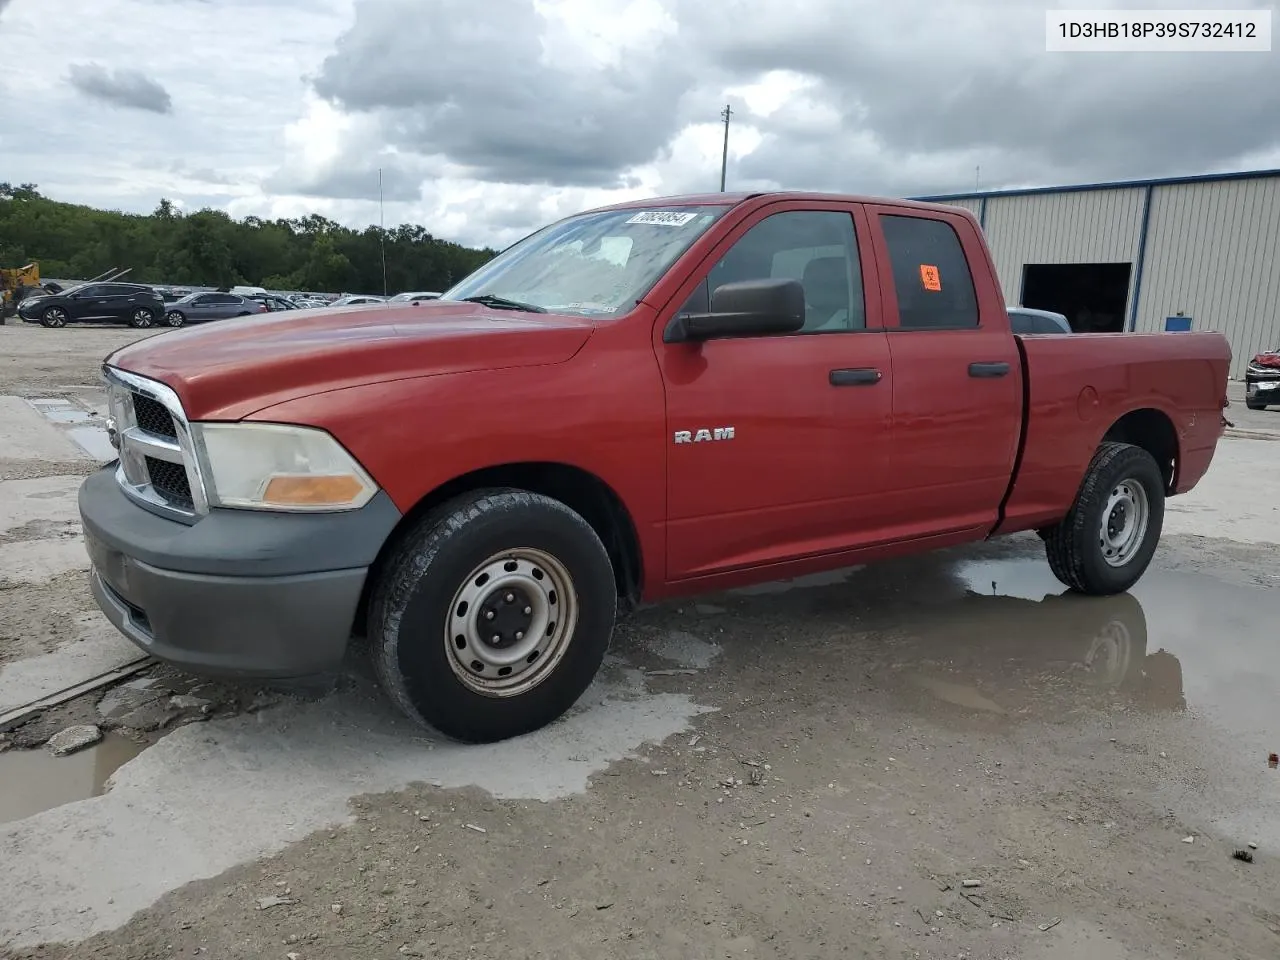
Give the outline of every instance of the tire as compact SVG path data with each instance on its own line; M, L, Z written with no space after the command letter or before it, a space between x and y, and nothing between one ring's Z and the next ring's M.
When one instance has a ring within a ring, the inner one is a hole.
M1052 572L1064 585L1080 593L1106 596L1124 592L1140 579L1150 563L1159 540L1163 522L1165 498L1164 478L1154 458L1146 451L1130 444L1103 442L1095 453L1072 507L1062 522L1049 530L1045 539L1046 553ZM1116 515L1112 508L1122 508L1124 512Z
M130 327L137 329L145 329L153 326L154 318L152 312L144 308L135 308L130 315L128 322Z
M612 635L617 604L615 580L607 551L590 524L564 504L542 495L506 488L475 491L446 503L416 523L392 551L372 589L367 631L376 674L392 700L412 719L455 740L473 743L495 742L537 730L560 717L581 697L599 669ZM484 614L495 620L494 635L504 637L500 647L478 633Z
M1246 407L1250 410L1265 410L1268 404L1256 400L1251 398L1246 398Z
M185 315L180 311L173 311L166 314L165 321L169 327L178 328L184 326L186 321Z
M67 324L68 320L66 312L63 308L55 306L51 306L44 311L41 316L41 324L47 328L64 328Z

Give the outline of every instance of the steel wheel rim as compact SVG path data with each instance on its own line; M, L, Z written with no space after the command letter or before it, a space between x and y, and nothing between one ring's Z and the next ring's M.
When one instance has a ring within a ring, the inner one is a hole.
M65 326L66 320L66 314L59 308L52 308L47 312L46 316L51 326L56 327L60 327Z
M1144 541L1150 518L1150 509L1146 490L1140 483L1132 479L1126 479L1117 484L1112 490L1102 513L1099 529L1099 543L1104 561L1112 567L1121 567L1129 562Z
M573 581L564 565L549 553L535 548L523 547L498 552L474 568L455 593L446 614L444 640L452 672L468 690L485 696L505 698L525 694L552 673L565 655L575 629L580 605Z

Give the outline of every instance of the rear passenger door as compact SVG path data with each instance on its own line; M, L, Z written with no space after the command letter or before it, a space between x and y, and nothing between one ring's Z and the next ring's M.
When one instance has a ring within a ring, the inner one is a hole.
M892 507L904 538L994 527L1011 477L1022 425L1022 378L1020 357L991 264L976 228L962 215L886 205L869 205L893 370Z
M121 284L104 284L100 287L102 294L97 309L100 317L108 321L123 323L128 320L133 307L133 297L136 288Z

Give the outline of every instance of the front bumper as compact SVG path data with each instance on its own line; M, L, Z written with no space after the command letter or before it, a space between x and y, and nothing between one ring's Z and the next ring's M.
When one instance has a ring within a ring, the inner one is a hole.
M352 512L304 515L216 509L192 525L158 516L131 502L116 483L114 463L87 478L79 490L79 506L90 560L93 597L112 624L145 652L198 673L253 677L304 677L337 667L345 652L369 568L402 515L383 492L363 508Z
M1264 401L1268 404L1275 404L1280 405L1280 368L1273 373L1256 374L1252 372L1247 373L1245 379L1245 394L1247 399L1255 401Z

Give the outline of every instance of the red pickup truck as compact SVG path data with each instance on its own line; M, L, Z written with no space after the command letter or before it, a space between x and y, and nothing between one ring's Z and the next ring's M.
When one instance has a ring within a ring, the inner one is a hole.
M165 334L118 350L104 364L119 460L84 481L79 500L99 606L141 649L199 672L280 677L320 673L340 663L352 634L364 635L389 696L414 719L461 741L491 741L531 731L557 718L577 700L601 665L618 613L636 602L735 587L1028 530L1040 531L1056 577L1086 595L1125 592L1146 570L1161 534L1165 497L1190 491L1207 470L1222 432L1230 347L1217 333L1014 337L994 268L975 218L956 207L846 196L779 193L693 196L621 204L568 217L517 243L433 302L280 313Z

